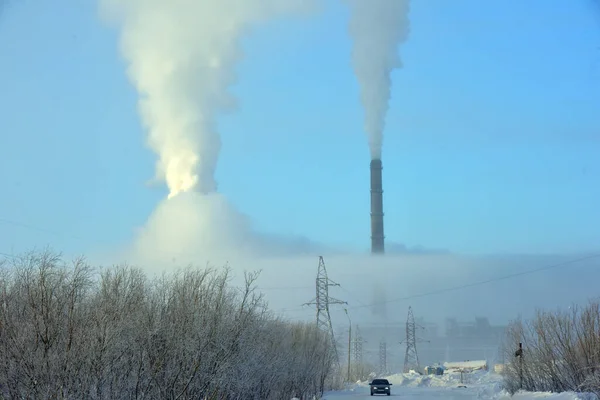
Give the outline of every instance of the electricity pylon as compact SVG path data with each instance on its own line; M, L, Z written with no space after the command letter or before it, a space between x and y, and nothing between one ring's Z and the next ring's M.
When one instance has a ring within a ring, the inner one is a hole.
M412 307L409 306L408 312L408 316L406 324L406 349L404 363L404 367L403 372L406 373L410 372L410 370L414 370L420 373L420 365L417 350L416 343L422 341L416 337L416 325L413 314Z
M354 378L361 380L365 378L365 366L363 363L363 343L368 343L363 338L358 325L357 324L354 330L356 332L352 341L353 347L353 351L354 371Z
M379 347L379 375L382 376L387 373L387 345L385 341L381 341Z
M355 333L353 341L353 359L357 366L361 366L363 358L363 346L362 346L365 342L360 332L359 326L357 324L355 328Z
M316 305L316 318L317 328L321 330L330 336L336 363L339 368L340 362L337 349L337 345L333 330L329 309L329 306L333 304L346 304L348 303L329 296L329 286L340 286L339 284L332 281L328 278L324 261L322 256L319 256L318 274L316 280L316 297L304 305Z

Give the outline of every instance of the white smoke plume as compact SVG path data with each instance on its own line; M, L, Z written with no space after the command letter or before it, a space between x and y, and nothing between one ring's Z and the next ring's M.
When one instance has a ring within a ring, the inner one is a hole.
M365 115L365 127L368 137L372 160L381 158L383 133L388 105L391 93L391 72L395 69L403 67L398 52L398 46L408 38L409 30L409 0L346 0L351 10L349 29L353 43L352 58L354 70L360 86L361 98Z
M147 144L158 156L155 178L166 181L171 197L190 190L208 193L216 191L215 173L221 142L216 127L216 118L219 112L231 110L236 104L228 89L235 79L235 67L242 54L240 41L252 27L275 17L305 11L310 1L302 0L101 0L101 14L117 24L121 30L121 51L128 64L128 76L139 93L139 113L148 133Z
M253 227L250 218L234 208L221 193L202 194L194 192L186 192L161 202L139 232L133 248L127 256L132 258L135 262L151 268L179 267L190 263L195 264L206 262L218 265L228 262L234 263L241 260L242 264L247 264L250 259L255 260L265 257L296 257L308 254L327 253L328 249L301 237L289 237L282 235L272 236L257 232Z
M100 14L120 30L120 48L127 65L129 78L139 94L139 113L147 134L147 145L157 154L156 179L165 182L169 190L168 198L161 203L139 233L129 257L138 262L151 261L162 263L172 261L176 263L208 260L212 262L237 255L263 253L272 241L254 232L247 217L237 211L217 190L215 175L221 144L220 136L217 130L217 117L222 113L233 109L237 103L228 90L236 78L236 65L243 55L241 41L253 28L274 18L306 13L313 10L315 0L100 0ZM284 245L294 247L287 240Z

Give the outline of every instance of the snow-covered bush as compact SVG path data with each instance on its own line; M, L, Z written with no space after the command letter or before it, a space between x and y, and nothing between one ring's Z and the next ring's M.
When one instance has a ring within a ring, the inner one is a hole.
M504 357L508 362L504 371L506 389L512 393L518 391L522 383L523 389L530 391L541 391L556 392L571 391L600 393L600 302L591 300L585 307L572 306L568 311L538 311L533 319L529 321L516 320L509 325L503 348ZM521 361L515 354L519 342L523 342L523 355Z
M3 265L0 275L0 396L12 398L54 398L119 399L149 398L174 399L257 399L308 398L323 392L333 369L334 355L329 339L312 324L285 322L271 315L261 295L254 290L255 274L246 274L246 286L241 289L229 286L230 272L226 269L184 269L151 281L139 268L117 267L98 274L81 259L66 267L60 257L45 251L40 254L31 254Z

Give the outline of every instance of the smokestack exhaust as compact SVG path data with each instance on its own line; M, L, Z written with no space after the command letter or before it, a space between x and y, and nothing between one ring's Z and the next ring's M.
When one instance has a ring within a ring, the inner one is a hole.
M382 175L382 163L381 159L373 159L370 164L371 209L371 254L383 254L385 251L384 245L383 202Z

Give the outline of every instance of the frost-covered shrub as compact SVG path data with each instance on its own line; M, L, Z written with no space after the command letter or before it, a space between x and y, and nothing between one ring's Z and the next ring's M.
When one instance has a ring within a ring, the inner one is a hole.
M506 389L512 394L522 386L524 390L557 392L570 391L600 393L600 302L591 300L585 307L572 306L568 311L538 311L533 319L529 321L516 320L511 323L508 328L503 350L504 357L508 362L504 371L504 382ZM515 357L518 342L523 342L523 358Z
M226 269L184 269L151 281L139 268L115 267L98 274L80 259L67 267L59 256L44 252L5 262L0 273L0 394L10 398L54 398L119 399L151 398L172 399L259 399L307 398L322 393L331 377L334 355L328 338L312 324L286 322L272 316L254 285L257 274L246 274L246 286L241 289L228 286L230 272Z

